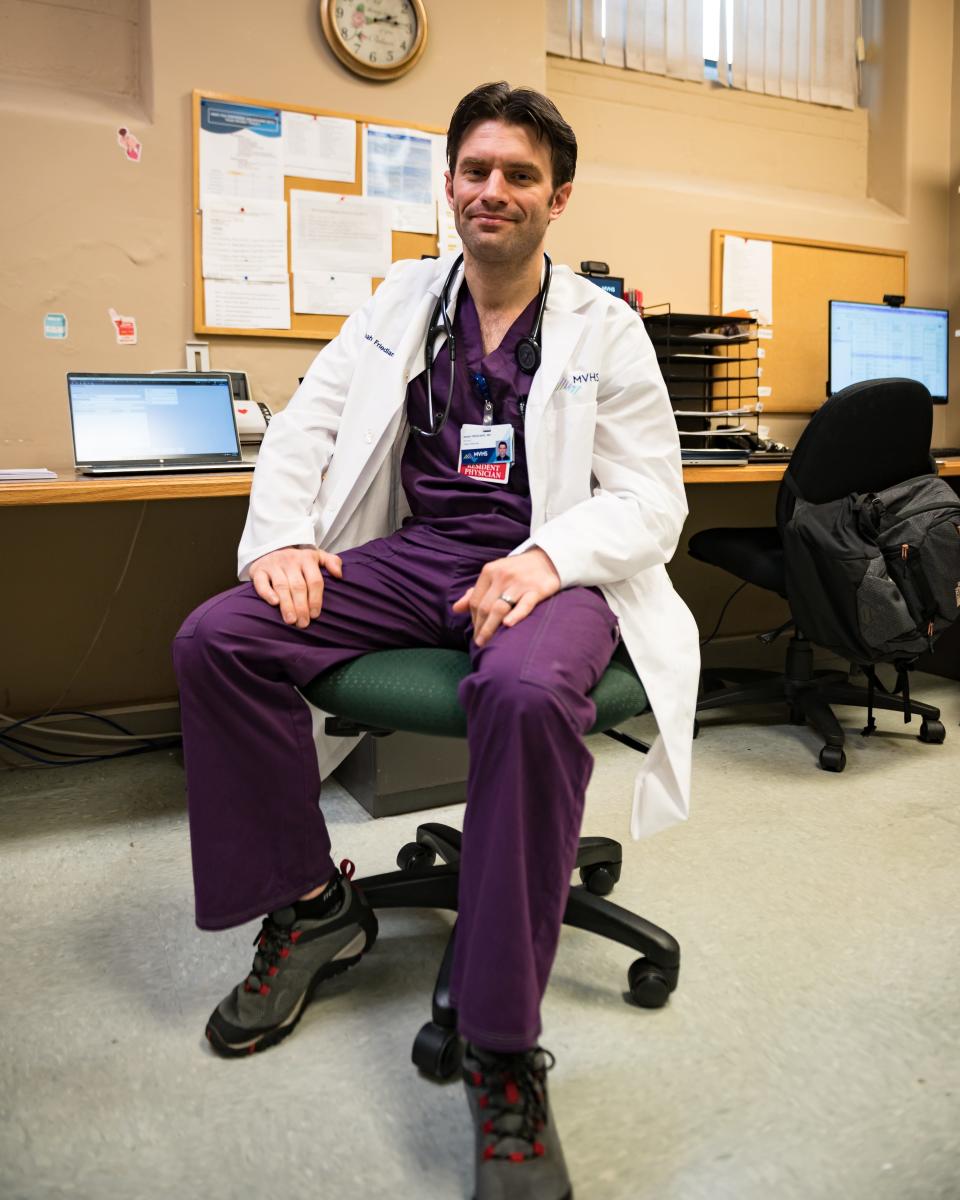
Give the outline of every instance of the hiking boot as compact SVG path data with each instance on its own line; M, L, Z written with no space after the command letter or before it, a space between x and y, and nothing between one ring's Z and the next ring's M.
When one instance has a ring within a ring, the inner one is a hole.
M320 897L278 910L265 917L254 944L258 947L250 974L216 1007L208 1022L205 1033L216 1053L226 1057L251 1054L274 1045L292 1032L321 982L353 966L377 939L378 919L360 892L350 884L354 864L343 861L340 874Z
M463 1075L476 1132L476 1180L474 1200L572 1200L573 1195L556 1127L550 1114L545 1075L555 1062L553 1055L539 1047L529 1051L512 1054L493 1053L468 1045L464 1054Z

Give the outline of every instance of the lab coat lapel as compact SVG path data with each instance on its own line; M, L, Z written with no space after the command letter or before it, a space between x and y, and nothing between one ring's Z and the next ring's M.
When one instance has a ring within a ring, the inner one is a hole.
M541 364L532 384L527 407L528 418L539 418L548 401L557 389L567 366L577 353L580 341L586 329L586 319L578 313L548 309L543 316Z
M531 524L535 531L545 519L548 508L548 490L550 483L562 469L562 464L547 462L548 439L541 436L541 426L550 402L563 378L566 368L575 355L586 328L585 318L576 313L548 310L543 316L541 365L533 380L528 400L525 422L525 448L532 505Z
M349 441L349 452L341 457L341 469L328 506L333 521L327 530L328 535L350 518L343 508L360 479L370 480L390 448L384 444L384 434L396 421L398 412L405 404L408 381L423 369L427 327L448 269L448 263L425 292L410 297L410 305L415 307L413 317L406 317L407 309L401 302L395 310L397 319L392 328L400 337L391 337L388 326L368 329L368 337L383 344L394 342L395 353L391 356L379 352L355 373L348 399L350 408L349 423L354 435Z

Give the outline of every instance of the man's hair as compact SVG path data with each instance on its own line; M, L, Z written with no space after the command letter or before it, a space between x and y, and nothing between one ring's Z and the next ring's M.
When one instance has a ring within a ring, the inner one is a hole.
M447 137L447 158L451 173L455 172L460 145L470 125L480 120L498 120L532 129L539 140L546 140L551 150L552 170L552 185L555 189L573 180L576 168L577 142L572 129L549 98L533 89L525 88L511 89L507 82L481 84L461 99L451 117Z

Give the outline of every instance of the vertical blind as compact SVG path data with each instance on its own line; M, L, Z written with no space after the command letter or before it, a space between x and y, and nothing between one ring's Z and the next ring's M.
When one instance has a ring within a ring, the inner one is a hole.
M855 58L856 0L719 0L719 81L735 88L853 109L857 95ZM703 0L548 0L547 51L557 55L694 81L704 79L703 30ZM733 46L726 46L726 10L733 6ZM729 49L732 66L728 75L725 61Z
M856 0L725 0L734 5L732 71L732 86L746 90L852 109L856 106L857 88L855 48L856 34Z
M702 48L702 0L548 0L547 52L567 57L691 80L702 80L704 67Z

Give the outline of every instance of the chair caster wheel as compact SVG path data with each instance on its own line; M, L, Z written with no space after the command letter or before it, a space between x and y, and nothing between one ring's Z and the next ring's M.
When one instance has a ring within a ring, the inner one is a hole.
M610 862L589 865L581 868L579 873L581 881L587 890L595 895L604 896L611 893L620 877L622 864Z
M419 1031L414 1042L411 1055L412 1061L422 1073L438 1081L448 1080L456 1074L462 1063L462 1045L458 1034L433 1022L428 1022Z
M436 860L436 853L433 849L415 842L411 842L402 846L397 855L397 865L402 871L409 872L433 866Z
M923 742L934 744L940 744L944 742L945 738L945 727L940 721L932 720L924 720L921 725L918 737Z
M663 1007L677 984L678 968L660 968L643 957L632 963L628 971L628 984L630 997L640 1007L651 1009Z
M827 745L821 749L819 756L820 767L824 770L838 773L844 770L846 763L846 756L842 747Z

